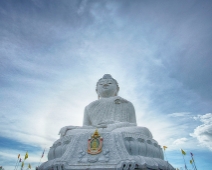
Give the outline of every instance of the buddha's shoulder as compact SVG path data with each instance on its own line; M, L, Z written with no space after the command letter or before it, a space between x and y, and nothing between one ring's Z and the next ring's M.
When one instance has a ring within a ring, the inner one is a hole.
M96 100L92 102L86 106L87 109L93 106L95 106L99 104L99 100Z
M101 98L103 99L96 100L92 102L88 105L85 107L88 109L99 106L102 107L99 105L104 104L109 104L107 103L112 104L122 104L129 105L133 106L131 102L119 96L113 96L115 97L105 98Z
M131 102L119 96L115 96L113 100L115 104L122 104L120 103L129 104L133 104Z

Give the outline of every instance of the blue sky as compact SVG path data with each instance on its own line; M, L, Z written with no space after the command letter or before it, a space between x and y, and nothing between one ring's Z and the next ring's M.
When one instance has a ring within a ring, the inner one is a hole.
M49 1L25 0L19 1L1 0L0 5L0 121L0 165L4 166L6 170L13 170L19 153L23 157L27 150L29 154L26 164L31 163L32 168L38 165L44 147L47 151L41 162L47 161L46 156L49 148L58 137L58 133L61 127L68 125L82 125L84 107L96 99L95 86L97 80L107 73L111 74L118 82L120 86L119 95L133 103L136 111L137 125L148 127L159 144L168 146L166 153L168 161L175 167L183 167L183 160L179 149L183 148L187 153L185 157L188 166L191 170L189 151L194 154L197 168L203 170L211 170L212 164L212 52L211 46L212 42L212 2L208 0L176 0L170 1L166 0L154 1L150 0L116 1L104 0L98 1L92 0L74 1Z

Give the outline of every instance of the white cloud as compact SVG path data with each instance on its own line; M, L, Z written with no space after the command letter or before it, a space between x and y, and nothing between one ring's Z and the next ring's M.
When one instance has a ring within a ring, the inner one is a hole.
M159 24L155 27L156 23L147 12L148 8L134 4L116 5L112 3L92 2L84 0L75 8L66 8L71 10L59 12L63 8L64 4L56 5L50 4L58 11L56 18L53 11L46 10L52 15L33 13L33 24L30 14L24 15L26 24L13 21L7 24L9 29L5 33L1 50L7 60L2 60L2 65L4 69L1 74L5 76L5 89L1 88L2 97L1 110L3 114L0 121L0 133L3 137L12 139L24 143L48 149L59 136L57 135L60 128L67 125L82 126L83 108L97 98L95 91L96 81L105 73L111 74L120 84L121 89L119 94L134 104L136 111L138 125L149 128L160 145L167 145L169 149L176 148L182 145L192 147L197 146L190 139L188 135L193 131L195 125L190 121L201 120L204 124L197 127L193 134L202 143L209 145L211 137L211 115L198 116L191 120L192 110L201 105L186 104L198 99L198 97L192 95L190 91L186 90L182 84L169 74L174 70L179 71L177 64L178 58L180 63L190 63L191 68L197 67L189 62L181 62L181 58L175 56L181 45L186 49L185 44L191 42L189 38L185 39L175 35L190 35L190 29L180 32L175 29L169 29L166 24ZM175 28L176 21L165 13L158 11L160 15L156 17L162 23L171 23L165 21L173 21L171 28ZM46 6L39 2L33 1L41 9ZM17 24L17 32L14 32L13 24ZM177 75L181 75L185 72L180 70ZM28 30L33 30L33 34L29 34ZM11 160L10 155L3 155ZM24 34L18 34L20 29ZM170 31L176 36L170 36ZM72 7L76 5L67 3ZM75 16L75 12L81 17ZM193 60L196 58L187 56ZM21 17L17 14L13 16ZM185 22L180 25L185 26ZM185 54L180 54L185 58ZM187 105L189 109L184 109ZM181 112L186 110L191 112ZM183 96L178 97L179 93ZM155 98L160 100L153 100Z
M208 113L204 115L199 115L196 117L193 118L196 120L200 120L203 124L195 128L193 133L189 135L191 135L193 137L197 138L197 139L201 145L208 147L211 151L212 149L212 113Z
M192 113L186 112L178 112L180 113L176 113L168 114L168 117L185 117L190 115Z
M186 138L179 138L181 139L177 139L172 143L175 145L179 145L183 144L187 141L189 140Z

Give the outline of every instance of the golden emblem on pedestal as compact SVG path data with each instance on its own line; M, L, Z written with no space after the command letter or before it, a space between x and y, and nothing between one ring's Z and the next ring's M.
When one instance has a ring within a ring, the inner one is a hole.
M101 153L102 149L103 139L100 135L97 129L96 129L92 136L90 136L92 137L88 139L88 148L87 153L95 155L96 154L97 154Z

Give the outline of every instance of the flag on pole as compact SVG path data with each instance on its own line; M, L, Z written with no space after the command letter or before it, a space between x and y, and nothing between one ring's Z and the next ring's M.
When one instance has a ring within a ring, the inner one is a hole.
M18 160L20 158L20 154L18 154Z
M163 146L164 151L167 149L165 148L169 148L167 146Z
M42 154L41 158L43 158L45 152L45 148Z
M23 161L21 166L23 169L24 163Z
M186 153L182 148L181 150L182 154L185 155L186 155Z
M19 161L20 163L21 161L21 157Z
M193 162L191 159L190 161L191 165Z
M28 153L26 151L25 157L25 161L28 157Z
M31 168L31 165L29 163L28 168L32 169Z
M195 164L195 161L193 157L194 156L193 153L190 152L192 160L191 160L193 164L191 165L194 165L195 170L197 170L197 168Z

